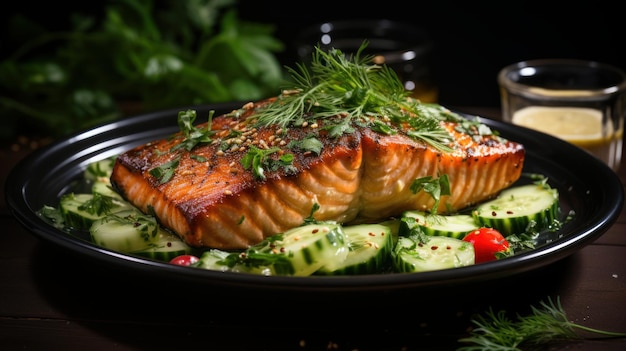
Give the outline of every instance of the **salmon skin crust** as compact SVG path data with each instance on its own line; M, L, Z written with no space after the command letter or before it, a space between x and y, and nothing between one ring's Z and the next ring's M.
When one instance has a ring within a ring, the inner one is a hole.
M210 142L199 143L189 150L180 146L186 139L182 131L168 138L141 145L117 156L110 182L120 194L145 213L155 215L163 226L178 234L189 245L201 248L244 249L268 237L299 225L312 218L319 221L335 221L345 224L382 221L408 210L429 211L436 203L431 195L421 191L413 193L411 183L417 178L449 176L450 195L441 196L437 213L455 212L493 197L516 181L521 175L525 154L523 145L492 135L477 136L458 131L454 122L441 122L454 141L452 151L442 151L429 144L401 133L382 133L364 124L353 124L351 132L332 137L325 127L326 120L302 125L298 128L285 128L278 125L252 126L250 122L267 101L246 104L240 109L214 118L209 122L197 126L213 132ZM319 149L302 147L308 140L321 144ZM155 168L169 173L167 180L155 175ZM289 162L280 163L284 155L290 156ZM257 158L251 158L250 150L257 150ZM252 166L241 161L253 159Z

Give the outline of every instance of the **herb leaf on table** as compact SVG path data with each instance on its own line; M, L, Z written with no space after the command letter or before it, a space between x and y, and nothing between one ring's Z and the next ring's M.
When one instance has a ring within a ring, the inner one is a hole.
M545 345L553 342L580 339L581 337L576 333L576 329L611 337L626 337L626 333L606 331L586 327L568 320L558 297L555 301L549 300L540 302L540 307L531 306L531 314L526 316L518 315L516 320L509 319L505 311L496 312L491 308L483 315L477 316L473 321L476 327L471 331L469 336L458 340L461 343L466 343L470 345L458 348L457 351L519 351L526 350L526 347Z

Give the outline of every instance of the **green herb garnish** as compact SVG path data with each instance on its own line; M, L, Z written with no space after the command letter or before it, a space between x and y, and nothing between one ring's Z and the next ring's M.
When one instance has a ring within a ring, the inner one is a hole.
M412 239L416 243L426 243L430 240L430 236L424 232L422 225L417 225L417 220L413 217L408 216L404 216L400 219L407 224L408 229L409 227L409 232L406 236ZM397 251L401 250L405 250L407 248L403 248L399 245L396 245ZM414 246L407 251L413 251Z
M47 219L51 221L54 227L61 229L65 229L65 219L59 208L47 205L45 205L39 210L38 214Z
M477 326L471 331L470 336L459 339L458 342L472 344L460 348L456 351L521 351L534 346L544 345L554 341L572 340L581 338L576 334L576 329L598 334L614 337L626 337L626 333L612 332L589 328L575 323L568 320L558 298L554 303L549 297L547 302L540 301L541 308L531 306L533 314L526 316L518 315L516 320L509 319L505 311L494 312L491 308L485 315L480 315L472 321Z
M180 161L180 157L171 160L161 165L150 170L149 174L156 178L158 181L158 185L164 184L170 180L173 176L177 167L178 167Z
M319 223L318 222L314 217L314 213L320 209L320 205L318 203L314 203L312 208L308 217L304 219L303 225L315 223Z
M412 182L410 187L411 191L415 194L422 190L430 195L435 201L430 211L431 214L436 214L439 206L441 195L450 195L450 187L449 180L448 176L445 174L440 177L436 178L429 176L416 179Z
M94 192L92 197L87 201L82 204L83 205L78 206L78 210L86 212L90 214L101 215L109 213L113 207L113 198L101 194L97 192Z
M194 122L197 116L196 110L187 110L185 111L180 111L178 115L178 125L184 137L183 141L172 148L171 151L183 148L188 151L190 151L197 145L201 143L208 143L212 141L211 137L215 132L211 130L212 122L212 118L214 114L214 110L209 111L208 123L207 123L205 128L198 128L194 126Z
M199 162L206 162L207 160L207 158L203 156L195 154L190 154L190 158L195 160Z
M310 135L301 140L295 140L290 142L287 146L289 149L300 150L306 152L312 152L319 156L323 148L323 144L318 138L313 135Z
M288 256L275 253L273 249L275 242L281 242L284 238L284 234L280 233L267 238L261 242L239 253L234 252L223 255L217 263L232 268L236 266L241 266L250 268L267 267L272 267L276 275L294 275L294 268Z
M352 132L353 122L363 125L370 125L373 129L389 135L401 131L413 138L421 140L442 151L451 151L449 144L453 142L450 133L441 125L440 121L451 121L458 122L466 120L436 104L423 104L409 96L395 72L390 67L373 64L373 56L361 55L367 44L365 40L354 56L346 56L341 50L333 49L325 51L316 46L310 66L298 64L295 69L287 68L294 82L272 103L259 110L255 115L258 125L278 125L282 128L298 126L303 119L316 122L321 120L325 121L325 129L331 131L331 137Z

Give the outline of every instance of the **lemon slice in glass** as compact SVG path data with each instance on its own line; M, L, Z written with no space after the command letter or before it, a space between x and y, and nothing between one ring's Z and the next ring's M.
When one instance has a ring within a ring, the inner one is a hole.
M559 107L549 107L532 106L521 109L513 114L512 121L515 124L537 130L557 137L583 147L598 145L607 142L606 138L603 136L602 113L598 110L587 108ZM612 135L612 125L609 125L608 135Z

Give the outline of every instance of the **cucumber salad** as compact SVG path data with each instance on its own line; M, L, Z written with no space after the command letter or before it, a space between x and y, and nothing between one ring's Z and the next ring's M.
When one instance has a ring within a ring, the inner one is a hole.
M113 251L174 264L226 272L239 272L252 274L297 276L408 273L447 269L483 263L504 258L534 248L535 240L542 232L558 230L562 226L558 191L548 185L547 178L536 174L522 174L531 182L505 189L495 198L459 213L448 215L417 211L405 211L401 216L377 223L347 225L335 222L314 220L312 214L299 226L273 236L244 250L233 251L194 248L186 244L180 237L160 226L155 216L143 213L121 197L112 187L109 179L115 159L109 158L88 164L79 185L60 197L58 207L45 205L38 214L63 231Z

